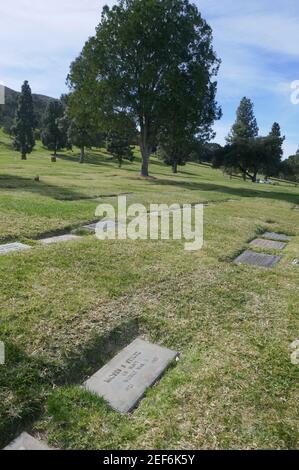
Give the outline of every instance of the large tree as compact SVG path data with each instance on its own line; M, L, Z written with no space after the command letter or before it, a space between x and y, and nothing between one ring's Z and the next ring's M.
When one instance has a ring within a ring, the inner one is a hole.
M218 73L219 62L213 50L211 29L202 18L195 5L186 0L121 0L113 8L104 7L101 21L97 29L96 35L87 42L80 56L71 66L69 82L73 92L79 89L84 97L88 111L97 114L101 107L101 115L112 116L120 112L132 115L140 132L140 145L142 156L142 176L148 176L149 157L157 141L157 137L161 129L169 119L168 104L176 92L176 84L185 77L188 82L186 94L182 93L181 100L185 100L185 107L197 109L197 116L201 111L201 123L211 122L206 110L214 109L215 118L219 114L215 98L216 84L213 79ZM188 88L192 83L192 100Z
M64 117L64 106L62 102L58 100L56 100L48 103L43 120L43 127L41 135L42 142L45 147L54 152L54 160L56 159L57 151L63 149L67 144L67 134L63 128L60 124L60 120Z
M256 182L258 173L262 172L267 176L273 176L273 159L272 155L273 139L271 136L246 139L238 139L238 141L228 144L217 151L214 157L213 164L215 168L223 168L228 174L241 173L245 180L247 176L254 182Z
M27 154L31 153L35 145L35 141L34 132L36 125L36 121L34 113L32 96L31 89L27 80L22 86L21 93L18 100L18 105L16 113L14 127L13 125L12 132L14 137L13 144L14 148L21 153L22 160L27 160Z

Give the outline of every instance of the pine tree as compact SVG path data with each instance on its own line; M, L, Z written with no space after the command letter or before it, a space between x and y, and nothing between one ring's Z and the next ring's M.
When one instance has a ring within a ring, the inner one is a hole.
M254 115L254 106L251 100L245 97L241 101L237 113L236 121L232 128L231 132L227 139L228 143L234 143L241 139L252 139L258 137L259 130L256 119Z
M46 109L43 121L43 128L41 136L42 142L45 147L54 152L54 156L53 161L57 160L56 159L57 151L63 149L67 144L67 135L63 128L60 124L60 120L64 117L64 107L61 101L56 100L49 103Z
M266 178L270 176L274 176L278 175L281 166L281 162L283 155L283 150L282 146L286 136L282 136L280 126L276 121L272 127L267 139L269 143L269 149L268 158L265 162L263 168Z
M25 81L22 87L21 93L19 97L18 103L18 107L16 112L15 121L12 131L14 138L13 145L16 150L21 152L22 160L27 160L27 154L31 153L35 145L35 141L34 132L36 125L36 120L34 114L33 103L31 91L28 81Z
M273 157L280 162L281 159L283 155L283 150L282 146L284 141L285 141L285 136L281 136L281 130L280 126L276 121L273 125L271 130L269 136L273 138Z

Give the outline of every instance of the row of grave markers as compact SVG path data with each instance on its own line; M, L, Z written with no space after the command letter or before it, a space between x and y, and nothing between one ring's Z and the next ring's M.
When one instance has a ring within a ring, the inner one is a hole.
M271 255L264 253L260 253L249 250L246 250L239 256L235 260L235 264L242 264L253 265L268 268L272 268L281 260L281 256ZM291 237L286 235L273 232L267 232L262 235L262 238L258 238L252 241L250 244L251 247L256 247L270 249L282 250L286 247L288 242L291 241ZM298 263L293 262L294 265Z
M66 235L55 236L39 240L38 240L40 244L44 245L48 245L58 243L80 240L82 237L77 235L69 234L64 234ZM17 242L11 243L0 245L0 254L7 254L12 252L30 250L32 246ZM82 227L87 230L95 231L97 223L89 225ZM109 221L105 222L107 228L109 225Z

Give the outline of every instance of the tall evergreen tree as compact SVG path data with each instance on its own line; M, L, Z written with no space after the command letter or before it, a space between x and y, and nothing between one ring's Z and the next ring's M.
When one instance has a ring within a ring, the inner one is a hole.
M270 149L269 156L269 160L265 163L264 168L265 176L273 176L278 175L283 155L283 143L285 139L285 136L282 136L281 131L280 125L276 122L275 122L272 127L268 137Z
M227 139L228 143L234 143L242 139L252 139L257 137L259 130L256 119L254 115L254 107L252 101L245 97L241 101L239 107L237 111L237 115L236 120L233 126L230 134Z
M49 102L47 107L45 113L43 120L43 129L41 135L42 142L45 147L54 152L54 160L56 160L57 151L63 149L67 144L67 135L64 129L60 124L60 120L64 117L64 107L61 101L56 100Z
M284 141L285 141L285 136L282 136L280 126L276 121L273 125L271 130L269 136L273 138L273 157L280 162L281 159L283 155L283 150L282 146Z
M27 80L22 86L21 93L18 100L18 105L16 113L14 125L12 129L12 133L14 137L13 144L14 148L21 153L22 160L27 160L27 154L31 153L35 145L35 141L34 132L36 125L36 121L34 113L32 96L31 89Z

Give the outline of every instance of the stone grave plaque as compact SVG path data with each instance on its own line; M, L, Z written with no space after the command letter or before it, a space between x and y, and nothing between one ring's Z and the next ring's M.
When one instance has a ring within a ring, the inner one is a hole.
M254 246L262 248L266 248L280 250L284 249L286 247L286 243L282 242L275 241L271 240L263 239L254 239L250 244L250 246Z
M4 450L10 450L14 451L23 450L35 451L52 450L44 443L36 439L27 433L25 432L22 434L6 447L5 446Z
M245 264L258 266L262 267L271 268L277 264L281 259L281 257L279 256L269 255L267 254L257 253L247 250L238 257L235 261L236 264Z
M57 243L72 241L78 240L82 238L78 236L70 234L66 234L68 235L56 236L40 240L40 243L44 245L47 245Z
M178 353L170 350L147 342L141 339L137 339L124 349L112 360L89 379L85 382L84 386L87 390L104 398L114 410L124 413L132 411L144 395L145 391L158 380L169 365L178 355Z
M16 251L21 251L31 249L31 246L20 243L9 243L11 244L0 245L0 254L5 254Z
M278 241L287 242L291 240L291 237L287 236L286 235L272 232L267 232L262 235L263 238L270 239L276 241Z

